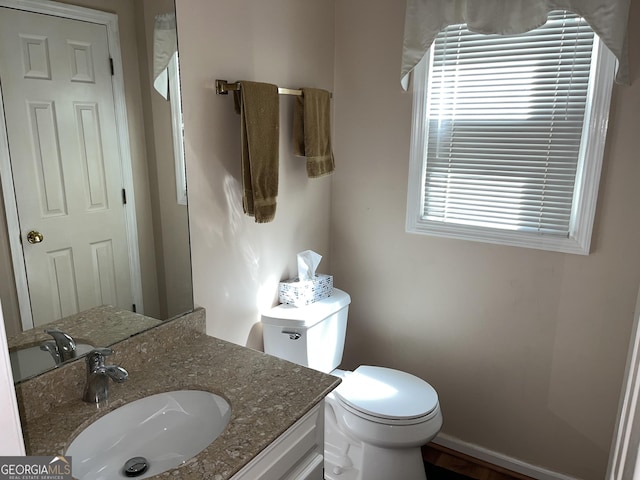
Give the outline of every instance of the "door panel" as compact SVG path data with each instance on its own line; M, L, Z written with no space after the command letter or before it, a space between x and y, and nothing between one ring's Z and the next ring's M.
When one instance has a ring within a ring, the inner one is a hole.
M93 268L93 280L96 304L102 305L105 304L113 304L117 302L116 279L116 273L115 262L111 240L106 240L101 242L97 242L91 245Z
M66 248L58 251L47 252L48 268L48 275L49 289L46 285L38 286L43 290L49 290L51 297L49 306L44 301L41 305L53 308L53 316L59 318L63 318L78 312L78 299L77 284L74 265L73 252L71 248ZM47 313L39 310L42 307L38 306L33 309L34 315L41 317ZM35 283L31 282L30 286Z
M33 180L38 193L32 200L39 200L41 218L67 215L66 196L62 173L62 164L60 156L59 140L56 117L53 102L36 102L28 101L29 119L33 156L35 176ZM24 208L37 208L27 204ZM23 204L30 201L27 199L23 199ZM12 169L15 173L16 166Z
M80 150L80 159L83 169L84 178L83 178L85 198L86 210L94 210L108 209L104 159L102 153L102 147L100 143L101 135L99 120L98 108L97 104L75 104L76 114L76 123L78 127L78 134Z

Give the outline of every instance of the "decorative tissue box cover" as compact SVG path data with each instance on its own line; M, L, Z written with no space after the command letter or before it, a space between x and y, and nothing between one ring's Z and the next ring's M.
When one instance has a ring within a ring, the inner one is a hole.
M298 307L308 305L317 301L331 296L333 289L333 275L316 274L313 280L307 280L299 281L298 278L289 279L279 283L279 301L284 304L290 304Z

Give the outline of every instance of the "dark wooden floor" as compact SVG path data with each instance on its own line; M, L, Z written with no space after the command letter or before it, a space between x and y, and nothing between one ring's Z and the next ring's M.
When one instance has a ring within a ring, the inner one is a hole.
M457 473L476 480L534 480L529 477L518 473L512 472L502 468L435 444L431 443L423 447L423 457L426 462L446 470Z

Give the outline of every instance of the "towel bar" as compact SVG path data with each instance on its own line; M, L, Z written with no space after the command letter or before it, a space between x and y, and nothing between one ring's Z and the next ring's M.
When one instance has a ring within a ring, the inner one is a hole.
M216 79L215 84L216 90L216 94L221 95L227 95L229 91L236 91L240 90L240 82L230 83L225 80ZM279 86L278 90L278 94L283 95L287 95L302 96L302 90L298 89L280 88Z

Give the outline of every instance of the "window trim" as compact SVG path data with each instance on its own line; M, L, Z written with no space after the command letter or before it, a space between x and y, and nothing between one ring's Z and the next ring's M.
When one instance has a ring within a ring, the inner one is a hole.
M410 158L407 199L406 233L412 233L552 251L585 255L589 254L608 124L608 120L616 62L615 57L596 35L594 51L596 68L591 69L590 80L593 84L586 103L585 118L573 201L569 236L565 238L547 235L433 221L422 218L421 213L424 198L425 168L427 93L425 89L431 48L413 71L413 107Z
M184 128L182 110L181 90L179 70L179 54L176 50L172 56L167 67L169 79L169 95L171 115L173 148L176 186L176 196L178 205L188 205L188 201L186 179L186 171L184 145Z

